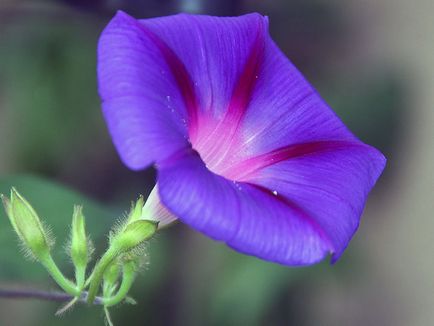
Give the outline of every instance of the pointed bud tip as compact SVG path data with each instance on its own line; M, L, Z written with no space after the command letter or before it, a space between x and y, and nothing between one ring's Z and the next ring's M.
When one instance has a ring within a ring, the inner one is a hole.
M8 202L9 202L9 198L5 195L2 193L0 193L0 199L1 199L3 203Z
M78 204L74 205L74 214L78 214L77 215L82 213L83 207L82 205L76 205Z
M72 220L72 222L73 228L77 228L77 230L84 229L85 227L85 218L83 214L83 207L80 205L74 205Z
M13 197L17 197L22 198L22 197L16 189L15 187L11 187L11 192L10 197L11 195L11 201Z
M127 222L126 223L127 225L132 223L133 222L138 220L141 219L144 205L144 197L141 195L139 195L139 197L134 203L134 200L131 204L131 208L129 213L128 214Z

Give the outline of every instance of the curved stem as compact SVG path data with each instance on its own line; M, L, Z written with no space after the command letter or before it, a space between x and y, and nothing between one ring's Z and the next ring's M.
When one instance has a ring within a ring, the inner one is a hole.
M52 255L49 255L43 259L40 260L41 264L45 267L48 272L55 281L64 291L73 296L80 296L80 290L77 289L74 283L67 279L59 269L51 256Z
M127 295L134 281L136 272L136 267L134 262L129 262L124 264L123 270L123 274L121 286L115 296L107 298L103 298L103 303L105 307L113 306L121 302Z
M110 247L102 257L95 267L93 272L90 278L90 284L87 301L90 304L92 304L95 298L104 274L104 272L109 265L117 256L119 252Z

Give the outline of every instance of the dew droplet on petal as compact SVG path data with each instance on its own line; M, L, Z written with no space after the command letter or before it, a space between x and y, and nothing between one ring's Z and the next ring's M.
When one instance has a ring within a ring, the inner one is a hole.
M272 195L277 196L278 194L279 193L275 190L271 192L274 194Z

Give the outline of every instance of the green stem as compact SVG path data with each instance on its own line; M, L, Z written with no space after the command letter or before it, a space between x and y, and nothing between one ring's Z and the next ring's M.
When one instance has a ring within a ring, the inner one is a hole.
M58 285L67 293L73 296L80 296L80 290L77 289L74 283L67 279L59 269L53 259L51 255L49 255L40 260L40 261L45 268Z
M85 279L86 267L83 268L77 267L76 266L75 275L77 287L80 289L83 289L85 284Z
M112 249L115 247L110 247L105 253L95 267L93 272L90 278L90 284L87 301L90 304L92 304L95 298L104 274L104 272L109 265L118 255L119 251Z
M135 262L131 261L126 263L123 267L123 273L121 286L115 296L103 299L103 306L108 307L113 306L121 302L127 295L134 281L136 272L136 266Z

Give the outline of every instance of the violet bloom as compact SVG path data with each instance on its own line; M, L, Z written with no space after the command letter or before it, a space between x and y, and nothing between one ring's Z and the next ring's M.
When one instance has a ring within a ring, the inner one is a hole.
M236 250L268 260L288 265L313 264L331 253L333 262L340 257L357 228L367 196L385 166L385 159L380 152L358 140L344 125L279 49L269 36L267 18L258 14L250 14L238 17L215 17L185 14L142 20L137 20L120 11L101 34L98 51L98 76L104 114L114 143L126 165L135 171L155 163L158 170L157 186L145 207L148 216L167 223L176 218L214 239L224 242Z

